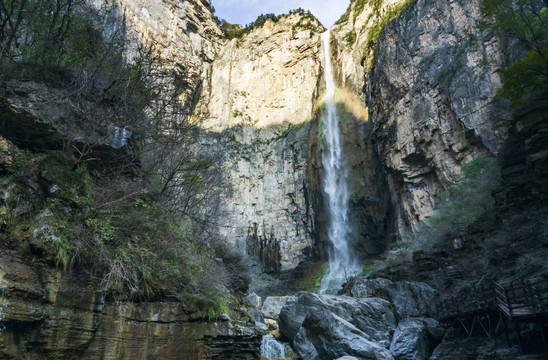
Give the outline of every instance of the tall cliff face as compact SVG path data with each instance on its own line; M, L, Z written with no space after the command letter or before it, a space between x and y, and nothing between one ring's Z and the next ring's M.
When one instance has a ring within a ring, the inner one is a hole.
M308 153L311 123L314 118L314 107L319 95L319 82L321 69L319 36L323 28L315 21L294 13L276 23L270 21L241 38L229 41L212 64L197 112L194 116L200 119L201 126L211 134L208 145L222 149L225 155L222 161L223 172L227 185L221 201L222 212L219 220L221 231L233 248L250 259L252 265L260 271L286 270L294 268L313 251L314 211L310 202Z
M174 85L182 92L181 97L186 104L185 108L188 116L192 114L199 98L207 69L223 45L222 34L211 13L211 5L209 0L176 1L172 0L151 1L143 0L118 0L119 13L113 15L124 19L128 36L135 44L135 52L139 44L152 47L164 61L165 65L175 70L176 77Z
M496 90L501 85L501 69L505 62L500 46L496 38L489 37L477 28L480 17L480 1L430 1L418 0L410 2L401 14L387 24L379 38L371 70L367 75L367 101L375 128L376 144L385 169L398 219L398 231L402 236L432 212L436 194L457 180L463 163L481 155L492 155L497 153L505 136L505 129L497 126L497 120L508 118L512 115L501 104L493 101Z
M360 96L365 101L366 96L364 78L364 71L367 71L373 58L371 39L370 33L379 29L378 24L393 8L405 1L403 0L385 0L372 2L368 0L353 0L350 4L347 10L332 28L335 45L335 51L334 56L337 64L336 71L337 80L341 87L345 87L350 89Z
M0 100L0 173L2 189L0 199L0 353L1 359L40 358L76 359L183 358L194 359L215 358L258 358L261 335L248 318L238 324L237 320L205 321L206 315L175 300L158 297L152 302L138 302L123 296L117 299L98 293L100 283L80 264L73 270L63 270L45 249L56 247L56 238L47 236L62 227L55 223L55 215L48 210L33 219L30 209L50 193L47 189L59 190L57 184L50 189L39 175L25 172L22 186L33 194L28 198L20 197L14 189L16 180L10 184L5 176L6 167L21 159L9 152L15 146L5 141L4 136L14 143L42 153L61 148L64 140L97 143L97 147L108 148L107 156L118 150L111 139L91 139L65 126L72 115L70 101L61 102L64 89L52 88L30 81L14 81L4 85ZM213 20L207 0L173 1L119 1L107 26L107 31L120 31L120 20L125 20L127 37L145 45L153 43L166 64L176 70L174 85L179 89L188 117L195 110L209 66L222 43L219 29ZM35 235L45 236L44 248L33 240ZM26 170L40 167L40 159L28 164ZM11 201L16 197L17 206L12 210L16 217L11 217ZM37 221L42 228L35 231L28 224ZM103 108L96 106L92 110L99 113ZM69 205L67 213L78 206ZM58 165L53 172L61 172ZM50 204L58 202L50 198Z

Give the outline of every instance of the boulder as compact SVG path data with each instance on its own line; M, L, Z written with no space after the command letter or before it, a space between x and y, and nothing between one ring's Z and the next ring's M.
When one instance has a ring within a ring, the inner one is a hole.
M306 317L315 313L327 311L332 313L345 321L350 323L366 335L367 339L380 343L388 347L392 338L392 334L396 327L396 323L391 304L385 300L377 298L365 298L359 299L346 296L320 295L306 292L302 292L293 297L288 299L279 316L279 324L281 332L291 340L295 338L301 327Z
M381 297L385 294L383 290L388 286L393 284L393 282L387 279L380 278L374 279L370 279L358 278L353 282L349 283L349 288L343 289L352 296L358 298Z
M437 303L438 293L426 283L401 281L395 282L385 279L366 279L360 278L355 281L347 291L351 296L359 298L366 297L377 297L388 300L394 305L397 317L401 319L409 317L431 317L435 315L435 304Z
M281 311L283 307L287 302L288 296L272 296L266 298L261 309L261 311L264 317L267 318L278 320Z
M262 307L261 306L261 297L255 293L254 292L248 295L247 294L246 300L247 300L254 306L258 308Z
M325 308L323 308L307 315L295 338L294 347L304 359L334 359L346 356L354 356L361 359L392 360L393 358L389 351L353 325Z
M254 321L255 327L259 329L261 331L268 331L268 327L266 324L261 312L256 308L250 308L252 309L248 309L248 313L250 314Z
M408 318L400 321L397 328L390 346L390 350L397 360L428 360L434 349L440 342L444 334L444 330L436 320L428 318Z

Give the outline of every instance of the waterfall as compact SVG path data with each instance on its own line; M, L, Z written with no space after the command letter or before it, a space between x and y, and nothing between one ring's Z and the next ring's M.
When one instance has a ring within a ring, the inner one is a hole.
M329 270L322 280L319 294L336 293L348 277L359 272L359 266L349 252L348 240L350 231L348 220L348 204L349 200L348 183L348 174L343 156L339 123L335 101L335 86L330 56L330 34L329 30L322 35L322 45L324 56L324 72L326 87L326 93L323 99L325 110L321 120L323 132L325 139L325 148L322 152L322 162L324 170L323 191L327 201L329 215L328 232L328 237L331 246L328 250L329 260Z

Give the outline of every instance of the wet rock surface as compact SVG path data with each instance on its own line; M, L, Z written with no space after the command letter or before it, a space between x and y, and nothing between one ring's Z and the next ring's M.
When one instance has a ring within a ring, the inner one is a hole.
M399 322L390 346L390 350L396 359L407 360L428 360L436 346L441 340L444 334L444 330L437 321L433 319L413 318L406 318Z
M430 317L435 315L435 305L439 297L437 291L425 283L417 282L399 281L395 282L385 279L367 279L359 278L348 283L343 292L357 298L368 297L377 297L385 299L389 301L394 305L397 317L401 319L409 317Z
M366 359L375 359L392 360L393 358L389 351L377 342L371 340L370 336L364 333L350 323L326 309L318 309L309 314L303 322L295 338L293 343L296 349L304 359L330 359L348 355Z
M426 289L425 284L405 283L405 289L389 281L378 279L374 281L361 282L354 293L365 297L356 298L347 296L321 295L302 292L288 299L280 314L280 329L283 335L290 339L297 352L305 359L332 359L345 356L353 356L359 359L427 359L443 337L444 331L437 321L431 318L413 318L418 311L412 311L408 308L416 305L407 304L397 307L396 303L401 303L401 297L415 289ZM383 294L389 299L395 299L395 303L381 298L368 296L379 293L378 285L383 285L383 290L389 285L394 287L390 298L388 291ZM372 286L367 289L367 282Z
M294 297L289 299L280 314L280 329L282 333L290 338L294 338L302 326L306 318L312 314L322 310L326 310L336 315L345 321L351 323L370 338L376 341L389 343L391 338L391 334L394 330L396 325L392 307L388 301L376 298L360 299L342 296L325 295L321 295L305 292L301 292Z
M261 309L262 315L266 318L277 320L279 319L280 312L290 297L286 296L274 297L267 297L264 302Z

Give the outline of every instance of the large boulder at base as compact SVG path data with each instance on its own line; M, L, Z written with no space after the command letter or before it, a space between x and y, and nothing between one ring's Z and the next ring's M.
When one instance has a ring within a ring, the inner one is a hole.
M393 360L393 357L389 351L378 343L370 340L369 336L361 331L353 325L325 308L321 308L307 315L294 340L293 344L295 348L304 360L327 359L334 359L346 356L354 356L360 359L389 360Z
M390 350L397 360L428 360L430 356L435 348L440 342L444 334L444 330L436 320L428 318L407 318L399 322L390 347Z
M264 317L277 320L279 316L281 310L286 303L289 296L270 296L272 297L267 297L264 301L261 311Z
M357 298L363 298L376 297L388 300L394 305L397 317L401 319L409 317L433 317L435 314L435 306L439 294L426 283L401 281L395 282L385 279L368 279L358 278L345 289L346 293Z
M279 317L280 331L292 341L299 331L306 317L319 312L323 310L327 310L353 325L365 334L369 340L375 341L388 348L392 338L392 335L396 327L396 322L393 311L392 305L386 300L375 298L365 298L361 299L344 296L322 295L314 294L306 292L302 292L288 299L286 305L283 307Z

